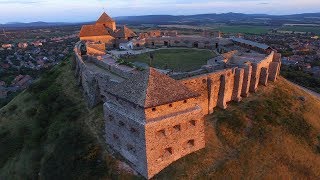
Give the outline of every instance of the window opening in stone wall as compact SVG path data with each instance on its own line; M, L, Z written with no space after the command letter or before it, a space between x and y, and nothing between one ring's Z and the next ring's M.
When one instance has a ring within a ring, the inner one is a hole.
M152 111L156 111L156 108L152 108Z
M160 129L157 133L157 136L162 137L166 136L166 133L164 129L161 130Z
M192 139L193 140L189 140L187 143L187 144L189 148L194 147L195 143L196 142Z
M133 145L129 144L127 144L127 149L130 153L135 154L136 152L136 151Z
M179 124L180 125L176 125L173 127L175 131L181 131L181 125Z
M119 139L118 135L114 134L113 133L113 138L117 140Z
M172 155L173 153L173 151L171 147L167 148L166 147L163 157L168 157Z
M185 100L184 99L184 103L187 103L189 101Z
M190 122L189 120L189 124L192 126L196 126L196 121L195 120L191 120Z
M173 107L173 105L171 104L169 104L169 107Z
M109 120L112 121L114 120L114 117L111 115L109 115Z
M125 125L125 123L121 121L119 121L119 125L120 127L124 127Z
M138 135L138 133L137 129L133 128L131 128L130 131L132 134Z

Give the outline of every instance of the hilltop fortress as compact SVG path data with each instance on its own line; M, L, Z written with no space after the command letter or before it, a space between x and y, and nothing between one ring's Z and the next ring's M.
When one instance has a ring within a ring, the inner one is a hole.
M162 70L149 67L143 69L119 64L115 56L107 53L106 49L113 47L120 49L130 49L161 46L169 47L174 44L178 47L184 47L205 48L214 50L238 43L231 40L219 37L220 35L205 34L201 37L189 36L178 36L176 32L151 31L137 36L130 31L130 36L125 35L118 40L122 39L122 42L117 43L117 37L115 32L123 30L117 30L115 22L104 13L97 24L83 27L80 34L81 41L76 44L74 49L75 55L74 66L78 84L82 86L84 94L89 106L93 107L102 102L104 107L105 127L105 140L110 147L123 156L134 169L146 178L151 178L173 162L193 152L205 148L205 135L204 120L206 115L214 113L214 109L218 107L223 109L227 108L227 103L231 101L239 102L244 98L257 91L259 85L266 86L269 81L276 81L279 74L281 63L281 56L266 46L255 47L246 41L246 45L260 51L260 53L248 53L237 50L230 51L207 61L207 65L197 71L189 72L166 73ZM99 28L104 34L99 33L95 34L94 28Z

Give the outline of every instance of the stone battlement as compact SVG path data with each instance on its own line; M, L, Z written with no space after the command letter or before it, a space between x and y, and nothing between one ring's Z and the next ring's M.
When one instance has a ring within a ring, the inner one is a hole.
M218 107L223 109L227 108L227 103L231 101L239 102L244 98L257 91L258 85L266 86L269 81L276 81L280 71L281 61L281 55L273 52L266 57L256 56L256 58L235 52L224 54L222 58L208 61L218 68L204 74L197 72L176 79L170 77L152 68L142 71L117 64L112 57L102 59L91 56L82 56L81 49L82 43L78 42L74 48L75 58L73 64L78 82L82 87L89 107L93 107L102 101L104 107L106 142L126 159L134 169L146 178L151 178L173 162L180 158L205 147L204 117L214 112L214 108Z

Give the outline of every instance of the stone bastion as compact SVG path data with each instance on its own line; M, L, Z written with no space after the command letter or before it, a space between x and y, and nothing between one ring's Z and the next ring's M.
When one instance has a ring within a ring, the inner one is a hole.
M75 57L73 65L78 84L83 88L83 93L89 107L94 107L100 103L104 105L105 128L105 138L108 145L126 159L129 165L147 179L151 178L173 162L180 158L205 147L204 116L213 113L216 107L226 109L228 102L233 101L239 102L244 98L257 91L259 85L266 86L269 81L276 81L280 71L281 63L281 55L275 52L265 56L256 56L234 52L230 52L207 62L210 68L205 72L180 76L163 74L158 70L152 68L141 70L117 64L116 60L107 55L101 56L94 56L82 55L81 50L82 43L78 42L74 49Z

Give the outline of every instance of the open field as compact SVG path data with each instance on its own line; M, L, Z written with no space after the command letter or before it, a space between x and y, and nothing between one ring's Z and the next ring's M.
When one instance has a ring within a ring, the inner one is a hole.
M180 31L183 30L191 30L195 31L198 30L203 30L220 31L224 33L235 33L254 34L263 34L268 32L271 28L272 27L264 26L244 25L231 25L219 24L216 24L212 25L195 26L189 25L162 25L158 26L161 28L165 28L176 29Z
M182 29L186 29L201 30L212 30L213 28L205 26L200 26L184 25L160 25L157 27L164 28L173 28Z
M217 55L213 52L208 50L193 49L179 48L175 48L173 49L163 49L153 52L154 56L154 60L151 62L151 66L156 68L167 69L171 69L175 71L190 71L199 69L202 66L207 64L207 60ZM134 62L142 62L148 64L150 64L150 53L144 53L146 54L142 54L132 57L126 58L125 61Z
M288 31L303 32L310 32L320 35L320 27L318 26L304 26L298 25L300 26L284 26L279 29L281 31Z
M266 26L250 26L240 25L238 26L221 26L217 27L217 31L218 30L225 33L235 33L252 34L263 34L268 32L271 28Z

